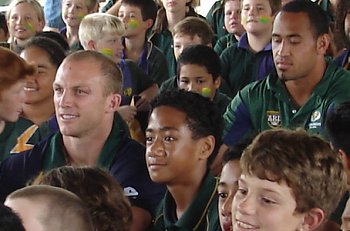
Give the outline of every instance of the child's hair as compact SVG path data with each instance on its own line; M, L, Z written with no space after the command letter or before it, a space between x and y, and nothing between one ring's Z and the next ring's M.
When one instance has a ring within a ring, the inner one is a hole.
M35 73L35 67L32 65L30 65L24 60L15 53L12 51L6 48L0 47L0 98L1 96L1 91L2 91L10 87L14 84L21 80L25 79L26 75L31 75Z
M177 67L177 78L179 79L181 69L183 65L192 64L200 66L205 67L208 73L211 74L214 81L221 75L221 62L220 58L215 51L211 48L207 46L203 45L196 45L188 47L181 53L179 57Z
M122 36L125 30L125 27L122 21L116 16L105 13L93 13L85 16L81 22L79 29L79 38L81 43L84 49L87 49L89 40L96 41L100 40L104 36L109 33L116 33L121 36Z
M2 13L0 13L0 30L1 28L4 32L6 36L7 36L9 32L8 30L7 21L5 15Z
M301 130L295 131L291 131L280 129L274 129L261 132L244 151L240 162L243 174L255 176L261 179L279 183L284 182L290 187L294 196L296 203L296 212L301 213L307 212L313 208L319 208L323 210L325 215L325 220L327 220L338 204L339 201L346 189L346 175L339 155L333 151L327 142L316 136L312 136Z
M49 185L62 188L72 192L82 199L86 204L92 219L93 224L96 230L103 231L115 230L116 231L125 231L129 230L132 221L131 208L128 199L124 196L124 192L113 176L103 169L98 167L80 167L64 166L52 170L45 174L37 178L35 184L40 184Z
M344 25L345 23L345 19L350 9L350 1L346 0L339 0L338 3L336 11L335 23L334 28L335 34L340 37L336 37L339 38L341 38L347 47L349 47L350 45L350 40L345 33Z
M0 203L0 231L25 231L25 229L20 218L19 217L12 209Z
M279 0L269 0L269 3L272 11L272 15L274 15L280 10L282 6L281 2L283 1ZM243 0L241 0L242 3Z
M350 105L350 101L347 101L330 110L329 111L326 117L326 125L327 131L329 135L330 140L333 146L336 151L341 149L345 152L350 160Z
M159 33L162 31L166 30L168 26L168 22L167 21L165 8L162 6L158 9L157 14L156 20L155 22L152 30L152 34ZM196 5L195 0L191 0L185 4L188 9L186 12L186 17L190 16L194 16L196 17L197 15L194 9L195 3Z
M34 0L12 0L10 4L6 15L6 19L9 21L11 16L11 12L13 8L22 3L28 3L32 5L38 17L38 19L41 23L42 21L44 26L45 25L45 21L43 8L42 7L38 1Z
M98 5L99 0L85 0L86 6L89 12L91 12L95 9L96 5L97 3ZM63 3L67 0L62 0L62 4Z
M201 40L201 44L205 45L212 44L214 36L214 33L212 29L208 23L203 19L198 17L186 17L186 18L182 20L175 25L173 29L173 36L177 35L175 34L186 35L191 36L192 38L197 35Z
M121 0L121 5L128 5L137 7L140 9L143 21L145 21L149 19L152 19L154 24L157 14L157 6L154 0Z
M44 31L40 32L37 32L35 36L38 37L43 37L51 39L58 43L63 48L65 52L68 52L69 50L69 45L66 39L60 34L56 32L52 31Z
M233 146L228 148L224 153L223 156L222 160L223 164L224 165L230 161L233 160L240 160L241 157L243 152L248 145L252 142L252 138L251 137L247 137L247 138Z
M65 52L61 45L59 44L55 41L51 39L44 37L36 36L29 40L26 44L24 48L24 50L28 48L35 47L41 49L47 53L49 57L50 62L58 68L66 56Z
M151 112L156 108L162 106L168 106L176 109L186 114L186 122L189 129L191 130L193 139L199 139L210 135L214 136L215 140L215 147L212 154L208 159L207 165L209 166L215 158L218 150L222 142L223 120L222 116L217 107L208 97L204 97L196 93L191 92L183 90L179 90L175 90L167 91L158 95L151 103Z

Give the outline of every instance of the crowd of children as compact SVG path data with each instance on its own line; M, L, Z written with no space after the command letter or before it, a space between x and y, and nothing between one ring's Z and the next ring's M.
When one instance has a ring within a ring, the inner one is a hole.
M274 231L323 231L348 230L350 205L347 189L350 177L350 57L350 5L348 0L216 0L205 18L196 12L197 0L109 0L101 10L99 0L47 0L44 7L36 0L12 0L6 14L0 14L0 198L0 231L69 230L130 231L185 230L236 231L251 230Z

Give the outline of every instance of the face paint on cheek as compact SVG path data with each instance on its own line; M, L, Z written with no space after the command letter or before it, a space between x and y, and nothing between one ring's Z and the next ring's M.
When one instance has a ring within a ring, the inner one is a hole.
M31 22L27 22L25 26L27 30L31 31L32 32L36 32L36 31L32 23Z
M207 97L211 97L211 93L212 93L211 89L207 87L203 87L205 88L202 88L201 93L202 96Z
M109 48L103 48L99 50L100 53L104 55L109 57L113 57L113 50Z
M270 22L271 18L270 16L263 16L259 17L259 22L264 23L265 24Z
M242 25L246 25L247 21L247 17L246 16L242 16L241 19L241 23Z
M137 29L140 25L139 21L134 19L130 19L127 24L128 28L133 29Z
M77 16L80 21L85 17L85 14L81 12L80 13L79 12Z

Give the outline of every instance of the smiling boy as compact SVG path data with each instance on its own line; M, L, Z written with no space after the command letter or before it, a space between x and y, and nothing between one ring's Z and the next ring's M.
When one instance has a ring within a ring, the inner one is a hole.
M261 132L244 151L240 161L242 172L238 182L238 190L233 200L232 207L232 213L233 231L251 230L272 231L290 231L303 230L308 231L315 230L323 225L335 208L346 189L346 176L339 156L333 151L328 143L318 137L309 135L304 131L291 131L279 129Z

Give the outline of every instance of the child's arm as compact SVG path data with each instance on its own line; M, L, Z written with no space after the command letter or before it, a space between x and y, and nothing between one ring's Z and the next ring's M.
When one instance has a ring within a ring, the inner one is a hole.
M149 109L149 104L156 95L158 94L159 90L158 85L154 83L148 88L138 95L142 97L137 101L136 106L139 112L140 111L148 111Z

